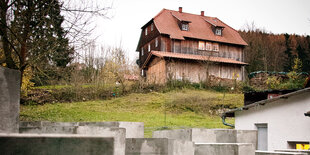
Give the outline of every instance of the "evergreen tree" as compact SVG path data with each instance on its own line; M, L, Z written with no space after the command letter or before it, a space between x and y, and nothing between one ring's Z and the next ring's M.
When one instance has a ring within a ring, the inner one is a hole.
M290 39L289 41L290 35L286 33L285 35L284 33L285 38L285 42L286 50L283 52L286 54L287 58L286 63L284 65L284 71L289 72L293 63L294 58L292 54L292 50L290 46Z
M65 68L67 65L73 58L74 49L69 46L69 41L66 37L66 33L62 27L64 17L60 14L61 6L58 0L16 0L12 2L8 0L6 3L2 2L4 6L1 6L1 37L8 42L3 42L4 46L9 48L4 49L6 59L11 61L5 61L5 62L9 68L18 68L23 76L23 72L26 67L32 67L36 74L48 75L47 73L52 67L52 70L60 70L56 68ZM9 17L10 17L6 19L3 17ZM50 75L56 74L54 72Z

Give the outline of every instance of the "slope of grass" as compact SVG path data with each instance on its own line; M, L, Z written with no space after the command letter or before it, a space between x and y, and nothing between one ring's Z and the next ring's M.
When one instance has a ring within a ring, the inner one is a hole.
M222 124L221 119L218 115L222 108L234 108L242 105L243 101L243 94L225 94L212 91L183 89L184 90L173 91L165 93L161 93L153 92L145 94L134 93L127 96L116 98L109 100L103 100L83 102L64 103L60 103L40 105L21 105L20 119L23 121L62 121L66 122L87 121L121 121L144 122L145 126L145 136L150 138L152 131L164 128L183 128L192 127L215 128L227 128ZM234 119L228 119L228 122L233 123Z

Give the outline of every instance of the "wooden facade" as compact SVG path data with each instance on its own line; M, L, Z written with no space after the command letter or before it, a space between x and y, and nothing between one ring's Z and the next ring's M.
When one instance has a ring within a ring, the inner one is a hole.
M172 59L165 59L156 57L150 64L148 67L146 77L148 82L153 83L159 84L163 84L167 82L167 80L184 80L196 83L202 82L206 80L207 74L227 79L233 79L242 80L243 76L243 72L239 65L235 65L220 63L210 63L192 60Z
M149 56L152 51L159 51L184 54L199 55L215 57L226 58L242 62L244 61L244 57L243 50L245 46L244 44L235 44L229 42L219 41L215 39L209 39L190 37L184 37L184 39L179 39L171 37L171 35L163 33L157 26L158 24L153 19L143 26L139 42L136 50L139 52L139 59L138 63L142 71L142 74L151 82L160 83L164 83L171 78L177 80L185 79L194 82L200 82L205 80L207 74L222 78L244 80L244 65L224 63L219 62L215 63L208 63L204 61L189 60L183 59L170 59L157 57L148 59ZM189 29L191 30L191 23L189 23ZM177 25L181 25L178 21ZM215 27L213 25L209 28ZM187 33L186 31L181 33ZM215 37L221 37L220 35ZM147 63L147 65L143 65Z

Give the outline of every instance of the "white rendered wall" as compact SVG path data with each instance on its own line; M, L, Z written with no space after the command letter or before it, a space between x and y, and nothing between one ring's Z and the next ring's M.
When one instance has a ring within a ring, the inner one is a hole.
M286 99L282 99L272 102L267 103L264 105L260 105L256 107L250 108L247 110L239 111L235 113L235 128L243 130L253 130L257 129L255 124L264 123L268 123L268 150L272 151L276 149L285 149L289 147L287 141L310 141L310 117L307 117L303 114L310 110L310 94L309 90L304 92L290 97Z

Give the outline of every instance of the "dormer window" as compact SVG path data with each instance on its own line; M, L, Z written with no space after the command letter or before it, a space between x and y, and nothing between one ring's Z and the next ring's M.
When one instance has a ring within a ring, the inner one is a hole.
M216 28L215 33L217 35L221 36L222 34L222 29L220 28Z
M145 35L147 35L148 34L147 27L145 29Z
M182 31L188 31L189 29L189 24L187 23L182 23L182 27L181 25Z

